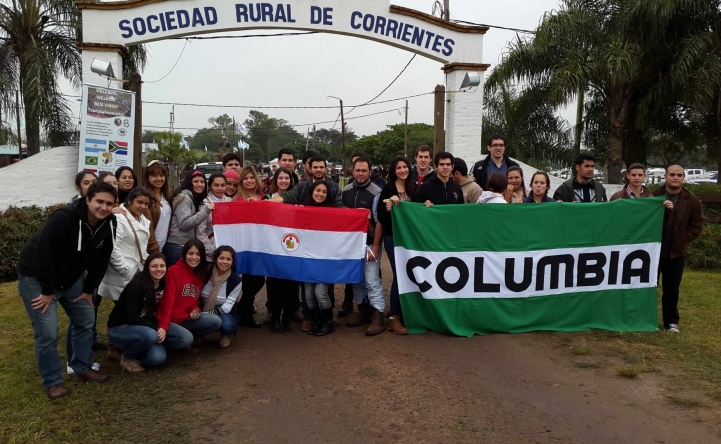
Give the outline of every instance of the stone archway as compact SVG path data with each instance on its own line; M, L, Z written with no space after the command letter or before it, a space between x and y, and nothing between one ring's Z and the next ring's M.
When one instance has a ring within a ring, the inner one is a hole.
M361 2L350 2L346 0L286 0L281 3L257 2L228 2L224 0L128 0L113 2L77 2L83 17L83 43L81 44L84 82L99 83L107 81L90 71L90 63L95 57L112 63L115 73L122 73L122 54L126 46L179 37L201 34L245 30L296 30L332 33L367 39L415 53L441 63L449 90L457 90L468 72L478 72L482 78L489 65L482 63L483 36L489 28L481 26L467 26L445 21L415 10L388 4L388 0L365 0ZM483 95L480 87L474 94L446 94L445 149L470 162L477 158L482 145L481 134Z

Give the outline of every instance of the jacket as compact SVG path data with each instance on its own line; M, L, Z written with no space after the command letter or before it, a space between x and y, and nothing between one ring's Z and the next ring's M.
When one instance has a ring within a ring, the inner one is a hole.
M113 239L117 223L114 215L110 215L91 228L88 223L87 213L88 209L85 199L79 199L72 204L59 209L49 216L44 225L22 248L17 265L17 271L19 275L36 278L44 295L53 295L58 291L64 291L71 287L87 271L82 292L91 294L97 289L107 269L113 247Z
M475 163L473 167L473 175L477 184L483 189L485 190L489 176L488 173L488 167L489 163L492 159L490 155L487 155L486 158ZM507 167L518 166L518 163L512 160L504 154L503 160Z
M166 277L166 285L162 297L158 306L158 311L157 318L159 327L167 331L170 323L181 324L187 320L192 312L196 310L200 310L199 303L203 285L201 278L187 264L182 257L178 262L169 268Z
M418 184L418 176L417 167L415 164L411 169L410 175L413 182L417 184ZM431 166L430 168L430 172L425 176L424 177L422 183L424 183L432 177L434 177L436 174L433 168Z
M477 203L481 203L506 204L507 202L502 194L497 193L490 191L482 191L481 195L477 201Z
M531 195L527 196L523 201L523 203L537 203L532 193ZM541 203L552 202L557 202L557 201L547 195L545 195L541 202Z
M183 246L189 240L195 238L199 239L204 245L208 242L203 223L206 222L211 211L207 206L201 205L196 213L192 198L192 193L188 190L182 190L173 200L172 204L173 210L167 242Z
M142 270L141 261L148 257L147 247L150 234L150 221L142 214L138 222L128 213L127 217L121 214L116 215L117 225L109 266L98 289L100 295L116 301L123 289L136 273ZM143 254L140 258L131 226L137 234L141 250ZM124 205L119 206L127 212Z
M424 203L427 199L435 205L442 204L464 204L462 188L451 179L444 183L435 175L421 184L411 202L417 202Z
M151 297L155 298L156 294L147 295L142 283L143 275L139 271L130 281L120 294L108 318L107 325L110 328L122 325L139 325L149 327L157 330L158 326L157 321L157 303L156 310L152 313L145 312L146 298ZM164 288L160 287L155 292L162 292Z
M476 203L484 190L477 184L475 178L470 175L460 184L462 190L465 203Z
M211 312L219 316L222 314L230 313L237 300L242 288L242 281L240 276L231 272L231 273L227 281L220 286L220 290L215 303L215 308ZM210 270L206 275L205 284L201 293L201 309L204 307L213 285L209 282L212 275L213 266Z
M393 196L398 196L398 191L395 183L389 182L383 189L380 194L376 206L376 211L378 222L383 226L383 235L389 237L393 237L392 222L392 212L387 211L385 200L389 199Z
M612 195L609 201L612 201L620 199L626 199L631 198L628 187L627 186L622 189L618 191ZM643 198L647 197L651 197L654 195L644 186L642 186L642 191L640 196L636 196Z
M367 245L372 245L374 240L374 233L377 220L377 216L375 212L380 194L383 190L370 180L368 180L362 184L355 182L346 186L341 193L343 205L348 208L362 208L367 209L374 213L369 222L367 236Z
M308 181L300 183L296 186L282 194L283 202L287 204L301 204L305 196L314 182ZM329 190L330 198L334 204L335 207L343 207L343 204L341 196L341 192L338 184L331 180L326 180Z
M204 234L203 238L199 238L205 247L206 259L211 262L216 248L214 237L214 232L212 222L212 212L208 217L206 221L202 224L200 229L202 229ZM232 201L232 198L224 195L220 202L228 202ZM208 196L203 200L203 204L206 205L211 202L211 198Z
M553 200L561 200L564 202L575 202L575 194L573 186L575 178L571 178L566 181L557 188L553 196ZM593 184L595 193L595 202L606 202L607 200L606 191L602 184L591 179L591 184Z
M670 258L686 257L688 245L698 238L702 233L704 225L704 217L700 199L690 192L682 188L680 194L679 199L673 210L665 209L664 220L665 225L672 217L673 229L674 233L670 253ZM665 196L666 192L666 184L652 193L655 196Z

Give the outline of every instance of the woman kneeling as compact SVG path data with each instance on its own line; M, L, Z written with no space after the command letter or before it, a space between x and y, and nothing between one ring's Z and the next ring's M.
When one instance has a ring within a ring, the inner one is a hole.
M206 278L206 282L201 294L204 313L211 313L220 317L221 323L220 329L221 335L219 346L223 348L230 346L231 338L236 336L237 330L237 321L232 309L242 288L241 279L236 270L236 253L232 247L224 245L216 249L213 256L213 264Z
M152 254L148 258L142 271L136 274L121 293L108 319L108 334L110 342L124 351L119 365L126 371L133 373L145 371L142 364L149 366L160 366L165 362L166 356L165 346L172 349L184 349L191 346L193 338L190 332L176 324L170 324L168 328L162 328L158 326L157 314L158 302L164 293L167 266L165 257L161 254Z

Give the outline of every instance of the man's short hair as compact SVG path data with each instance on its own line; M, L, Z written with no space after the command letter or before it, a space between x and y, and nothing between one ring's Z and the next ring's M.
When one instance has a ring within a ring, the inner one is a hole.
M318 162L322 162L324 165L325 167L326 163L326 158L320 155L314 155L314 156L310 158L309 163L312 167L312 164Z
M504 143L505 146L506 141L504 136L498 133L495 133L489 138L487 147L488 146L492 146L494 140L502 140Z
M288 148L283 148L279 150L277 158L278 158L279 161L281 159L283 155L291 155L295 161L295 153L292 149Z
M454 157L450 152L441 151L436 154L434 158L434 165L437 167L441 159L450 159L452 164L454 160Z
M595 156L589 153L582 153L576 158L575 165L579 166L583 164L586 161L591 161L595 163L596 161Z
M683 175L685 178L685 168L680 165L676 164L673 164L666 167L665 172L668 173L669 169L672 167L678 167L682 169Z
M627 173L635 169L640 169L644 171L645 174L645 168L643 164L639 163L632 163L627 169Z
M97 194L102 192L106 192L112 195L114 199L117 199L117 191L114 186L106 182L96 182L91 184L87 191L86 196L87 198L92 200L95 196Z
M240 163L241 163L240 156L236 153L228 153L223 156L222 162L223 166L226 166L228 162L232 160L236 160Z
M372 163L369 157L367 156L360 156L353 162L352 167L355 168L356 163L367 163L369 171L372 169Z
M468 168L466 162L462 159L458 158L454 158L453 161L453 172L457 172L461 174L463 176L467 176L468 174Z
M352 154L350 158L352 159L358 157L369 157L368 154L362 151L357 151Z
M432 148L428 145L424 145L426 144L422 145L421 145L416 148L414 157L417 157L420 152L428 152L430 156L431 154L432 156Z
M305 165L309 159L313 158L313 157L318 155L317 153L311 150L312 151L305 151L302 156L301 159L303 165Z

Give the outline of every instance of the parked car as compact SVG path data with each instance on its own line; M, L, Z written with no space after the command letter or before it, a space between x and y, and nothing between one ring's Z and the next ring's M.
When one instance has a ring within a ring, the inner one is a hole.
M195 164L194 169L199 170L205 174L206 180L210 178L210 175L216 172L222 172L224 171L222 162L207 162L203 163Z

